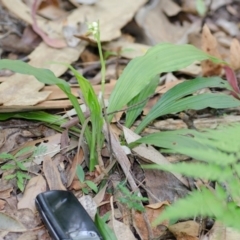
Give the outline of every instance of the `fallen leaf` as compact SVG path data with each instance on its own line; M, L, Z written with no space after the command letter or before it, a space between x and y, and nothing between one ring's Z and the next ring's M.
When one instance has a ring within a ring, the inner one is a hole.
M196 237L199 235L199 223L198 223L194 221L185 221L169 226L168 228L174 235L177 239L178 240L197 240L200 238Z
M67 175L67 187L69 187L72 183L74 179L75 175L76 177L76 172L77 166L83 162L84 158L84 156L82 148L80 148L79 152L77 152L74 158L70 168Z
M114 197L111 197L110 202L111 202L112 216L111 221L112 219L112 224L114 232L118 240L124 240L122 239L132 240L136 240L136 239L128 226L121 222L115 219L114 215L113 198Z
M163 12L165 8L165 1L153 0L150 4L146 5L139 10L135 17L135 18L139 26L141 26L144 30L145 35L148 45L154 45L158 43L165 42L176 43L180 43L182 44L187 43L188 38L188 34L194 31L199 28L201 23L199 21L195 21L192 25L185 21L179 26L174 24L170 22ZM160 24L156 24L157 21Z
M14 218L8 215L1 212L0 213L0 231L17 232L22 232L26 231L26 227L25 229L24 225Z
M51 158L49 156L45 156L44 158L43 165L43 171L48 184L50 190L66 190L66 189L62 183L59 172L56 166L53 162Z
M144 144L140 144L140 145L132 149L132 150L140 156L144 161L149 163L164 164L171 164L162 154L153 147L151 146L147 146ZM128 144L133 142L140 138L142 138L141 137L129 129L125 127L123 127L123 130L125 138ZM173 173L173 175L177 178L186 186L188 186L188 183L185 178L184 178L179 174Z
M231 43L230 50L230 64L234 71L235 70L239 70L240 68L240 45L239 41L235 38L234 38Z
M181 10L181 7L173 1L171 0L164 0L162 1L164 6L163 10L169 18L170 17L177 15Z
M6 199L10 197L11 195L12 190L13 192L13 188L11 184L7 184L9 185L1 186L2 189L0 191L0 199Z
M240 232L232 228L224 226L223 224L217 221L216 221L213 226L209 233L208 240L235 240L240 239Z
M0 210L1 212L4 208L6 203L4 200L0 199Z
M43 192L46 191L46 182L44 178L40 175L37 176L32 178L31 178L25 188L24 193L22 198L18 203L18 209L22 209L27 208L31 209L34 212L36 212L35 199L38 194Z
M224 68L227 80L233 89L233 91L231 93L234 97L239 99L240 97L239 98L240 90L238 84L237 78L235 73L230 67L226 66L224 66Z
M211 55L220 59L221 59L221 56L218 49L218 44L216 39L211 33L207 25L204 25L202 33L202 50L207 53ZM222 69L222 65L220 64L216 64L209 60L206 60L201 62L203 76L217 76L221 74Z
M94 220L97 210L97 205L93 198L89 195L86 195L82 196L82 197L78 199L82 205L88 213L90 217Z
M108 184L105 184L103 188L101 188L101 190L97 193L93 199L94 201L97 205L98 207L103 200L105 196L106 191Z
M137 211L133 211L133 223L136 230L139 235L140 235L141 239L142 240L147 240L149 239L147 227L145 221L143 217L143 214ZM166 201L164 202L158 203L145 206L145 215L150 223L151 224L155 221L158 216L163 212L165 205L169 205L170 204ZM164 226L164 225L168 225L168 221L166 221L161 224L162 226L163 227L159 226L152 227L153 236L156 238L158 238L164 233L166 229Z

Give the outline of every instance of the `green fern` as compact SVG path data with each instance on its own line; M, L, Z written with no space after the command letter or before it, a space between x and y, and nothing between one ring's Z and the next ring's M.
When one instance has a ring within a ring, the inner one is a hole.
M195 190L185 198L179 200L171 206L166 208L165 212L154 223L158 223L166 219L175 220L185 218L194 217L199 215L212 217L219 221L223 222L227 226L233 227L240 230L239 221L240 223L240 210L239 206L240 200L240 167L239 163L240 151L240 143L239 139L240 133L240 124L238 123L212 130L205 130L201 132L193 130L181 130L157 133L151 134L136 141L132 146L141 143L151 144L162 148L162 152L180 153L191 157L200 161L193 163L180 163L168 165L148 165L143 168L152 168L182 174L189 177L200 178L216 182L215 190L210 190L204 186L200 191Z

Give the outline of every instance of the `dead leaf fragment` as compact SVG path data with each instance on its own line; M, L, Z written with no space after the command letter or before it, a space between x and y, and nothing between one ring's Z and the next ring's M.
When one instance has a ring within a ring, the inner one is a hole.
M26 187L24 193L23 197L18 203L18 209L28 208L30 209L34 212L36 211L35 200L35 199L38 194L43 192L46 191L46 182L44 178L40 175L37 176L32 178L31 178Z
M25 229L24 225L14 218L6 214L0 212L0 231L18 232L20 232L26 231L26 227Z
M239 41L235 38L234 38L231 43L230 50L230 64L233 70L239 70L240 68L240 45Z
M137 211L133 211L133 223L136 230L139 235L140 235L142 240L147 240L149 239L147 227L144 220L143 215L143 214ZM148 205L145 207L146 215L150 223L153 223L159 215L163 212L165 205L169 205L170 204L166 201L164 202ZM168 225L168 222L166 221L161 224L162 226L156 226L152 228L153 236L153 237L158 238L162 235L165 230L165 228L163 225Z
M199 225L197 222L193 221L184 221L186 222L181 222L170 226L168 227L170 231L174 234L177 239L178 240L198 240L199 229Z
M207 53L211 55L220 59L221 59L221 56L218 49L218 44L216 39L212 34L209 29L207 25L204 25L202 33L202 50ZM213 76L220 75L222 70L222 68L221 64L216 64L209 60L206 60L201 62L202 68L203 76Z
M49 156L45 156L44 158L43 165L43 171L45 175L48 185L50 190L66 190L66 189L62 183L60 175L58 170L56 166L53 162L51 158Z
M209 240L235 240L240 239L240 232L232 228L224 226L223 224L217 221L216 221L209 234L208 239Z
M113 198L112 196L110 200L112 212L112 219L111 217L113 229L116 236L118 240L128 239L129 240L136 240L136 239L130 229L130 227L119 221L115 219L114 215Z

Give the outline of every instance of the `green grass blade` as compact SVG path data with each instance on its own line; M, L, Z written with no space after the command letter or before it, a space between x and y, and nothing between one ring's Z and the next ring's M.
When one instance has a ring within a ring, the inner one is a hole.
M152 121L158 117L171 113L175 113L183 110L190 109L202 109L207 107L220 108L230 107L235 107L240 105L240 101L230 96L225 95L209 94L203 94L189 97L185 97L199 90L207 87L230 88L230 85L225 81L217 77L212 78L197 78L193 80L184 82L177 85L164 94L160 99L153 107L137 128L135 132L139 133Z
M221 61L207 54L191 45L175 45L168 43L161 43L149 49L145 55L134 59L129 63L118 80L116 85L111 95L109 100L108 113L119 110L126 105L136 96L149 84L153 77L160 73L166 72L170 72L178 70L188 66L196 60L201 61L207 59L209 59L215 62L219 62ZM112 117L112 115L109 115L109 121Z
M63 119L62 120L60 116L58 116L44 112L45 111L35 111L33 112L12 113L1 113L0 116L0 121L4 121L11 118L18 118L23 119L40 121L45 123L50 124L47 126L55 128L54 127L56 124L56 126L60 126L63 124L67 122L67 120ZM80 131L79 129L75 127L71 127L70 130L75 131L73 132L79 133ZM60 128L58 128L58 131L64 131Z
M151 96L155 91L156 87L158 86L159 80L159 76L155 76L150 82L147 87L140 92L140 93L129 102L128 107L130 107L129 110L127 110L126 117L125 126L129 128L130 128L136 119L140 114L146 104L148 100L147 98ZM131 106L133 106L133 105L137 105L133 107L132 109ZM142 101L145 99L147 100L143 102ZM135 104L139 103L141 103L139 105L138 105Z

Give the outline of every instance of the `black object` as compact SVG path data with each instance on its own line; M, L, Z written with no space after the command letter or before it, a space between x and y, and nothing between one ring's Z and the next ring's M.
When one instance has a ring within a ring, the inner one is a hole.
M103 239L100 234L91 218L75 196L72 192L57 190L49 191L39 194L36 198L36 205L39 211L44 223L49 231L51 237L55 240L101 240Z

